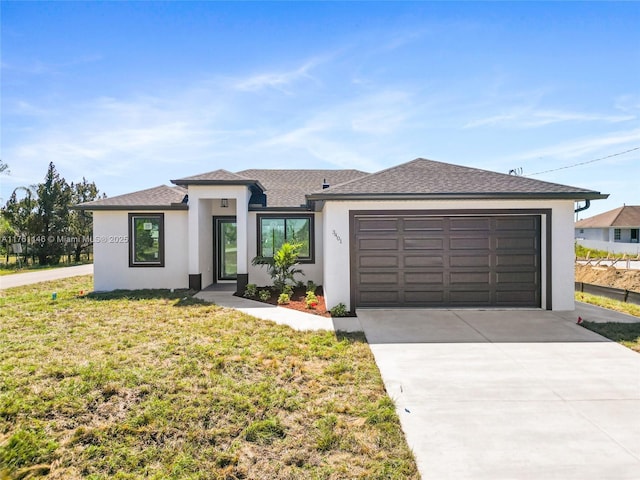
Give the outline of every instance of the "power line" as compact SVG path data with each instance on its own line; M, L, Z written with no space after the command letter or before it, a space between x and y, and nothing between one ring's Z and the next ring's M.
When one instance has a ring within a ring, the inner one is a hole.
M617 156L632 152L640 149L640 147L636 147L628 150L616 153L603 157L595 159L574 164L553 169L543 171L525 175L526 176L531 176L538 175L575 167L596 162Z

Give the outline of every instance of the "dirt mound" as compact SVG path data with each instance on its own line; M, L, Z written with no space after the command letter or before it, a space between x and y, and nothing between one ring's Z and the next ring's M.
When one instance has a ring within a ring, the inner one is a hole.
M614 267L594 267L587 265L576 265L575 272L575 281L597 285L629 290L636 292L640 292L640 270L633 270L617 269Z

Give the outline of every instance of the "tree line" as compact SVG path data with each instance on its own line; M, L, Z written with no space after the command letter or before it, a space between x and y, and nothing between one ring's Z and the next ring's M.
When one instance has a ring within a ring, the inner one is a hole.
M12 193L4 206L0 208L0 236L2 240L0 248L8 263L10 253L16 253L22 261L35 263L36 258L39 265L57 265L64 256L79 263L83 254L89 256L92 249L92 217L90 213L71 208L80 203L107 197L103 193L101 197L98 189L94 182L89 182L83 177L82 182L68 183L57 171L52 161L49 165L43 182L29 187L17 187ZM6 163L0 161L0 173L9 171Z

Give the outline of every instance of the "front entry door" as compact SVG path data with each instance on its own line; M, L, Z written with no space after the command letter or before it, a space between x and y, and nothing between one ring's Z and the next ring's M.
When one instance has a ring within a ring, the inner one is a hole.
M215 256L214 260L217 267L217 280L235 280L237 277L237 226L235 217L214 217L215 239Z

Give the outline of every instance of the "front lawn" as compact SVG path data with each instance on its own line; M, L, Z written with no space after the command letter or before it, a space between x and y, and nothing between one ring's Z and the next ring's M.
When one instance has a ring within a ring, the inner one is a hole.
M403 436L395 410L385 391L368 345L361 335L337 336L330 332L299 332L193 299L185 292L127 292L119 294L79 295L91 289L92 278L86 276L6 290L0 294L0 478L35 478L46 475L49 479L174 478L197 479L258 479L418 478L415 462Z

